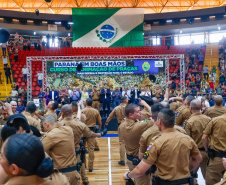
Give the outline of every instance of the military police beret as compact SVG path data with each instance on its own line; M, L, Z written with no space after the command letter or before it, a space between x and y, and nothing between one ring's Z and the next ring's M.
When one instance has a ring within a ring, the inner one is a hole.
M149 106L152 106L154 103L153 99L150 97L144 96L140 96L140 98L146 102Z
M15 120L20 119L24 121L24 123L25 121L27 125L28 123L28 122L26 118L26 117L21 114L16 114L9 116L7 119L7 120L6 124L10 126L10 124L12 124Z

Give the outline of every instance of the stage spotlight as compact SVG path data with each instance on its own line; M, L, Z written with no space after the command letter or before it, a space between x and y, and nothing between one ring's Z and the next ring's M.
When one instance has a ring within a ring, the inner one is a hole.
M50 0L45 0L45 2L50 3L52 1Z

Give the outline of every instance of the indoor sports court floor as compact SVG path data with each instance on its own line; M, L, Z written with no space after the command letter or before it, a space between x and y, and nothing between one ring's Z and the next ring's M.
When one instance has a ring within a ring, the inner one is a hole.
M90 185L125 185L125 181L123 179L123 174L128 171L128 170L127 166L122 166L118 165L119 157L119 144L117 132L108 132L107 137L98 138L97 141L99 145L100 149L100 151L95 151L94 171L90 174L87 170L87 174L89 178ZM205 185L205 182L203 178L200 170L199 169L198 176L199 176L198 181L199 185Z

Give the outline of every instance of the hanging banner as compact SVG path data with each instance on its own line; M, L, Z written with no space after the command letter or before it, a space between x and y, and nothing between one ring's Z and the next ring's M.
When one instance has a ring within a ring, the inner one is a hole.
M60 62L49 61L47 62L47 66L48 72L53 73L57 72L62 73L74 72L78 75L102 75L123 74L132 74L153 73L157 73L159 72L158 67L155 66L156 62L156 60L150 59L146 60L136 60L130 61L132 60L126 61L81 61L58 61ZM83 65L83 69L80 71L76 71L77 65L80 63L84 64Z

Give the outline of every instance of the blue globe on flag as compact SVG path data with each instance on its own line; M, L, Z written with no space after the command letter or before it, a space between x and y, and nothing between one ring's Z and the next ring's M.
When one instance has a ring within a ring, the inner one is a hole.
M110 25L105 25L101 27L100 31L100 35L105 39L110 39L114 36L115 32L115 29Z

